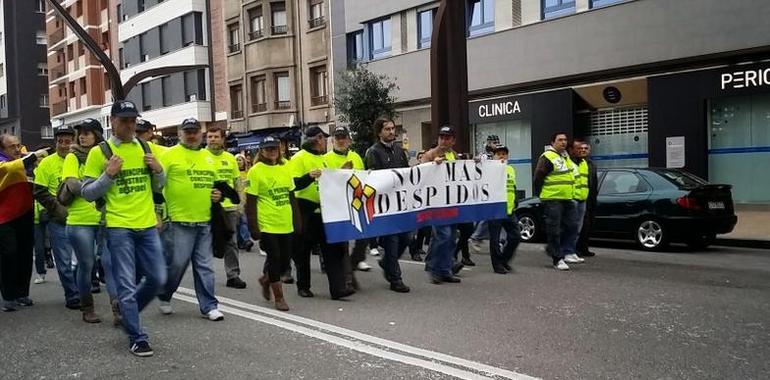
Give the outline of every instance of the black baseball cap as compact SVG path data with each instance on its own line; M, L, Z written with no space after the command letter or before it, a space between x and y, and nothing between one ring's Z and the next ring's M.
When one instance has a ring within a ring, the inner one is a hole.
M305 133L305 136L310 138L315 137L320 134L324 134L324 137L327 137L331 136L327 133L321 128L317 126L313 126L313 127L308 128Z
M142 119L137 121L136 126L136 131L141 133L149 131L153 129L156 126L149 121L145 119Z
M279 147L280 145L280 140L279 140L272 136L266 136L262 141L259 146L261 148L275 147Z
M182 130L197 129L201 129L201 126L198 120L194 118L186 118L181 124L180 129Z
M499 137L496 135L489 135L487 138L487 142L499 142Z
M455 131L453 126L449 125L445 125L439 129L438 135L440 136L444 135L445 136L455 136Z
M334 137L335 136L341 136L348 137L351 135L350 134L347 128L341 126L337 126L333 132Z
M504 151L505 153L509 153L509 150L507 146L503 145L496 145L493 150L492 149L493 153L496 153L500 151Z
M58 137L59 135L68 134L74 136L75 134L75 130L71 127L67 125L63 125L55 129L54 133L54 137Z
M91 118L87 118L74 126L74 129L79 131L84 130L95 132L98 132L99 134L103 134L103 127L99 121Z
M126 100L122 100L113 103L111 110L111 115L117 117L124 117L128 118L133 117L139 117L140 115L135 104L133 102Z

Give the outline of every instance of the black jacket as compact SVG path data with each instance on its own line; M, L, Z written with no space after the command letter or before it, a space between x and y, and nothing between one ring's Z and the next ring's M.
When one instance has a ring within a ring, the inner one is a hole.
M213 256L217 258L223 258L229 242L237 230L238 225L231 225L230 220L225 216L225 212L220 202L216 202L211 204L211 222L212 244ZM224 198L230 199L232 203L236 204L240 203L238 192L230 186L225 181L216 181L213 187L221 192Z
M366 169L373 170L397 168L409 167L409 160L406 151L399 145L394 142L390 147L389 147L379 141L368 149L365 155L365 163Z

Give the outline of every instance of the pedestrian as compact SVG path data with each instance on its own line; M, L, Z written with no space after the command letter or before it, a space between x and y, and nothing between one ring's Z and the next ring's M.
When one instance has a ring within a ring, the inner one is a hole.
M48 258L50 247L48 240L47 228L48 224L48 217L42 206L36 201L34 201L34 249L34 260L36 275L34 282L36 284L42 284L46 281ZM50 264L53 264L52 259Z
M245 190L249 185L247 175L250 168L250 164L247 158L244 154L239 153L235 155L239 170L239 176L241 183L241 187L239 190L239 196L242 202L238 205L238 209L241 215L238 226L237 238L238 248L250 252L254 245L248 229L247 219L245 213L245 201L246 197Z
M474 231L468 241L469 246L471 251L481 252L483 241L489 239L488 222L486 221L481 221L476 223ZM483 159L490 160L494 159L494 149L501 144L498 135L488 135L486 141L484 152L478 154L478 159Z
M355 290L347 286L344 271L344 252L347 248L347 243L327 243L320 212L320 197L317 178L321 176L321 169L325 168L324 155L326 151L328 134L319 127L314 126L307 129L305 133L306 139L301 150L292 157L288 165L295 180L295 194L302 219L302 232L299 238L301 242L299 249L293 249L293 258L297 273L297 284L298 294L302 297L314 297L310 289L310 261L311 253L315 246L320 244L321 255L328 280L331 298L336 300L355 294Z
M458 239L454 253L454 259L456 263L458 259L458 254L462 253L462 257L460 263L465 266L475 266L476 264L471 260L470 255L469 242L476 229L476 224L472 223L461 223L456 225L458 230Z
M105 243L102 239L102 214L93 202L86 201L81 195L81 189L83 177L83 169L90 150L103 141L103 128L97 120L89 118L74 126L77 133L76 143L70 146L70 153L65 157L61 175L61 185L57 194L57 199L60 204L67 206L66 234L77 258L76 274L75 278L80 300L80 309L82 313L82 320L87 323L98 323L102 320L96 315L92 289L92 274L96 264L98 249ZM106 265L107 286L111 303L117 299L117 293L111 271L109 253L102 251L102 257Z
M239 167L235 157L224 149L225 137L225 130L216 125L207 128L206 136L207 148L210 153L214 157L218 180L226 182L231 187L241 193L243 186L240 177ZM236 231L228 242L224 252L224 265L227 278L226 287L238 289L243 289L248 286L240 277L241 272L238 254L238 233L237 228L242 217L238 209L238 205L234 204L228 199L224 198L221 203L225 214L225 217L231 225L236 227ZM246 201L242 197L241 202Z
M590 251L588 243L593 224L594 222L598 191L598 182L597 169L595 163L590 159L591 151L591 145L584 141L581 147L585 156L584 160L588 163L588 197L585 204L586 209L576 248L576 252L579 257L591 257L596 256L594 252Z
M560 270L570 270L564 259L569 252L571 234L576 230L576 204L574 200L575 167L566 150L568 140L565 133L556 133L552 137L549 145L539 159L535 170L533 182L533 192L542 202L546 227L547 243L547 252L552 258L554 268Z
M453 264L453 254L456 248L457 228L455 225L443 225L439 226L433 226L431 240L428 253L425 259L425 270L431 273L431 280L433 284L450 283L458 283L462 281L455 276L463 267L462 263ZM453 149L456 139L455 127L451 125L445 125L440 128L438 134L438 143L436 147L428 151L421 159L422 163L432 162L436 164L442 164L448 161L455 161L456 157L456 153Z
M138 119L136 127L136 137L145 141L150 148L153 155L159 157L169 149L168 147L155 143L158 141L158 137L155 133L156 125L150 121L146 119Z
M47 156L48 151L44 149L39 150L22 158L21 145L19 141L15 136L7 134L0 134L0 294L3 300L2 311L7 312L16 311L19 306L32 306L33 302L29 297L29 287L33 263L34 225L33 194L32 189L27 179L27 171L31 170L37 161Z
M136 119L139 115L135 105L131 101L120 100L111 105L110 119L113 135L107 141L108 152L98 149L91 149L85 164L83 175L85 179L81 189L82 196L88 201L103 199L105 210L106 238L112 261L112 271L114 275L123 327L129 338L129 352L140 357L148 357L154 354L140 323L139 313L159 294L166 282L166 269L157 224L153 199L153 192L161 191L165 181L165 172L157 159L142 140L135 138ZM138 285L137 278L143 278Z
M211 207L213 202L222 202L222 192L214 188L214 182L218 180L216 158L207 150L202 148L203 136L201 124L194 117L183 120L179 128L180 138L179 143L165 152L160 160L166 174L166 183L163 191L170 221L162 236L167 268L167 280L164 290L159 296L161 312L165 315L172 314L171 298L177 290L188 267L192 262L192 271L196 296L201 314L212 321L221 321L225 317L218 309L218 301L215 295L215 273L213 267L213 259L211 225ZM224 181L232 181L228 176Z
M251 237L259 240L267 255L263 269L263 275L259 280L264 298L269 301L272 293L277 311L288 311L289 307L284 299L281 277L291 258L293 233L297 232L300 218L297 204L293 194L295 186L293 177L285 167L286 163L281 154L279 140L269 135L261 142L256 164L248 171L249 186L246 190L246 211Z
M500 145L494 149L494 153L493 159L502 162L506 170L506 192L507 196L506 209L506 213L507 217L499 220L490 220L488 223L490 238L490 253L492 266L495 273L502 274L506 274L512 271L512 267L510 265L520 241L520 230L515 213L516 199L516 173L514 168L508 164L509 151L506 146ZM505 230L506 234L505 245L501 248L500 240L501 230Z
M378 170L402 168L409 168L409 161L407 153L399 144L395 143L396 135L395 123L390 118L378 118L374 124L374 132L379 140L367 150L365 164L367 170ZM385 279L389 282L391 290L400 293L406 293L411 290L403 281L400 266L398 260L410 243L412 232L403 232L379 237L379 243L383 249L382 258L377 262L383 271Z
M80 297L75 276L75 267L72 259L74 254L71 243L66 233L67 207L63 205L57 200L56 195L61 182L61 176L65 158L70 153L70 145L74 142L75 130L68 126L57 127L54 133L55 143L55 153L48 156L42 160L34 171L34 197L46 210L49 217L48 230L59 279L64 292L66 307L73 310L81 310Z
M584 263L585 260L577 255L577 244L585 215L589 193L589 167L587 159L587 146L582 140L576 139L569 144L568 152L571 160L575 166L575 184L573 190L573 197L576 206L575 227L571 232L569 239L569 244L568 253L565 257L565 263L570 264Z

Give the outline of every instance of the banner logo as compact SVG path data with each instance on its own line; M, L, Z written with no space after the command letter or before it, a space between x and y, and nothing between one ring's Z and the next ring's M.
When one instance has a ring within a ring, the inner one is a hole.
M361 222L362 218L367 225L372 222L375 213L374 206L374 202L376 195L376 190L372 187L364 184L354 173L347 182L348 188L347 194L350 218L351 223L359 232L363 232L364 226Z

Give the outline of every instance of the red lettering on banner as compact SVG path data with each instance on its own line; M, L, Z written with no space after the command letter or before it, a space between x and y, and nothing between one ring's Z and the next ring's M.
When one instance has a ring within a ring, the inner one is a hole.
M456 218L459 216L459 208L448 208L446 209L428 210L417 213L417 222L419 223L424 222L430 220L443 220L447 219Z

